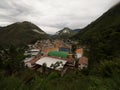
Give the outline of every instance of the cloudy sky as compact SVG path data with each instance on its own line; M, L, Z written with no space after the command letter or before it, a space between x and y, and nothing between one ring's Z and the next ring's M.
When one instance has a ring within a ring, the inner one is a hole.
M82 28L84 27L96 19L109 9L111 7L117 3L120 2L120 0L0 0L0 26L4 26L15 22L28 21L32 22L37 25L46 32L52 34L59 30L60 30L65 27L68 27L73 29L78 28Z

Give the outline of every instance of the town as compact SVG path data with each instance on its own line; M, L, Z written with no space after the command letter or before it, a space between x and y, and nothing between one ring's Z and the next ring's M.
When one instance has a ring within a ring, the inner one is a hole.
M80 70L84 68L87 68L88 64L88 58L83 56L83 52L84 52L83 48L82 48L79 46L76 47L74 51L73 49L75 48L71 45L77 45L78 42L69 40L53 40L50 39L46 40L39 40L33 45L29 45L28 44L29 48L24 54L26 57L24 61L26 67L31 68L29 69L34 69L38 71L43 72L42 66L43 68L43 66L47 68L47 71L54 70L62 72L63 75L67 70L71 69L75 69L76 67Z

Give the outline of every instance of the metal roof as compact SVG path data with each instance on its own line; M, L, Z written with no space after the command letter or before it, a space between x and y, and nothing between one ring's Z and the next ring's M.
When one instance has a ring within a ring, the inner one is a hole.
M70 48L61 47L60 46L59 51L68 52L69 53L70 52Z
M37 49L32 49L29 51L34 52L39 52L41 50Z
M31 60L35 58L33 57L28 57L30 58L26 58L22 61L27 62Z
M67 61L62 59L60 59L49 57L44 57L42 58L35 62L35 63L39 65L43 65L45 63L46 64L48 68L52 68L52 69L54 68L50 66L53 64L56 64L58 62L62 62L62 66L60 63L60 66L56 67L56 70L61 70L59 69L63 68Z

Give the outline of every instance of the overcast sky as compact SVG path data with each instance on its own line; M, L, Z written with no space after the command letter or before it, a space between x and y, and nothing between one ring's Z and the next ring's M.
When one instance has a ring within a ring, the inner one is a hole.
M46 32L52 34L59 30L60 30L65 27L68 27L72 29L78 28L82 28L86 26L99 17L105 12L109 9L114 5L119 2L120 2L120 0L0 0L0 26L4 26L15 22L28 21L29 21L37 25Z

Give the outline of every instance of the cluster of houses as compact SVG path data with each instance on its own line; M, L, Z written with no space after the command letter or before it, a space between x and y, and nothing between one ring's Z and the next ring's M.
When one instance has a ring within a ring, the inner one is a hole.
M44 65L46 65L46 68L52 69L60 71L64 70L66 68L74 68L76 63L76 59L78 62L77 64L79 69L87 68L88 64L88 58L84 57L83 56L83 49L81 48L77 48L75 51L75 56L71 51L71 44L65 42L61 40L57 40L53 41L49 40L45 40L43 41L38 41L33 45L29 45L29 50L25 51L26 58L25 58L24 62L26 67L28 67L32 69L39 69L41 72L41 67Z

